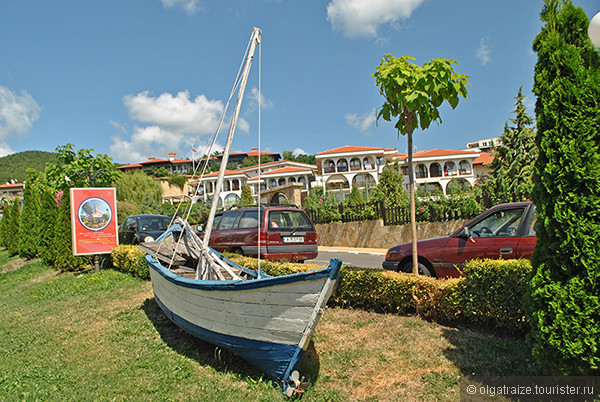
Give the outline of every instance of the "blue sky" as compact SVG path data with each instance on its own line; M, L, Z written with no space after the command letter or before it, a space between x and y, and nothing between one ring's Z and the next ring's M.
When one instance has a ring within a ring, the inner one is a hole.
M181 158L192 157L192 145L201 149L212 134L232 86L253 26L262 28L261 62L262 87L261 140L262 150L282 153L285 149L310 154L346 145L393 147L406 153L406 137L398 136L392 124L375 121L376 110L384 103L371 75L386 53L396 56L411 54L419 65L437 56L457 60L456 71L470 76L469 98L461 101L456 109L442 108L442 123L414 136L417 150L440 148L463 149L469 141L499 136L511 114L519 86L524 86L531 115L535 101L531 92L536 57L530 45L541 28L539 17L543 0L513 0L493 1L471 0L170 0L22 0L0 2L0 155L29 150L53 151L59 145L69 143L110 155L119 164L146 160L149 156L164 157L172 150ZM258 145L258 63L253 65L232 150L245 152ZM600 10L597 0L573 0L591 17ZM224 143L226 128L217 142Z

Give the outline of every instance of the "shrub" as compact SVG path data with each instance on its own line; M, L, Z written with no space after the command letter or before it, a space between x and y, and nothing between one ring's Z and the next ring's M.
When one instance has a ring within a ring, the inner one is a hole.
M524 308L524 299L528 291L528 284L532 271L530 261L521 259L522 260L473 260L468 262L464 270L464 277L460 285L460 296L462 315L467 321L488 326L495 326L516 333L528 332L529 324L525 316Z
M20 200L15 198L10 205L10 212L9 216L7 220L7 235L6 246L10 254L14 255L18 254L19 250L19 229L21 217Z
M140 250L139 247L131 245L121 245L112 249L111 254L113 265L119 271L132 274L134 276L144 279L149 279L150 277L148 262L145 258L146 253Z

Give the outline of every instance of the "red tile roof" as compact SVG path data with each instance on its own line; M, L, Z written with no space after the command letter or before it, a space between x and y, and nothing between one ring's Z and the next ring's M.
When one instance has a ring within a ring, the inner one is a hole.
M374 147L351 146L344 146L342 147L337 148L330 150L324 151L316 153L316 155L330 154L337 153L357 152L366 151L371 151L392 150L388 148Z
M490 165L494 159L494 155L490 154L491 153L482 152L478 158L477 158L473 161L473 165Z
M413 158L422 157L428 157L445 156L461 154L473 154L478 152L473 151L463 150L457 150L437 149L422 151L413 153Z

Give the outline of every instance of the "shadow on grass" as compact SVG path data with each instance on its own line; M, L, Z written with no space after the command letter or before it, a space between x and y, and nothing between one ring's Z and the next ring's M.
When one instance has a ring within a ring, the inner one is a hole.
M542 375L542 370L531 355L531 350L523 337L482 331L459 327L443 329L443 335L452 346L443 352L449 360L453 362L463 375L470 376L531 376Z
M152 297L145 300L141 307L163 340L170 348L202 365L207 365L219 371L230 373L251 382L267 382L271 380L267 375L240 357L230 351L201 340L182 330L167 317ZM318 355L311 340L307 351L302 359L297 365L297 369L305 376L313 382L317 380L320 367ZM272 386L279 387L274 382Z

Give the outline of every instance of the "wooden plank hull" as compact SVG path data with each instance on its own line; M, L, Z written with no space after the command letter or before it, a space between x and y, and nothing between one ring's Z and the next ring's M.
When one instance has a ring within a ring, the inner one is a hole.
M306 349L313 331L338 280L341 261L333 258L329 267L297 274L238 281L211 281L191 279L175 275L151 256L147 254L156 301L164 312L176 325L193 335L210 343L229 349L262 370L272 378L285 384L289 379L292 371Z

